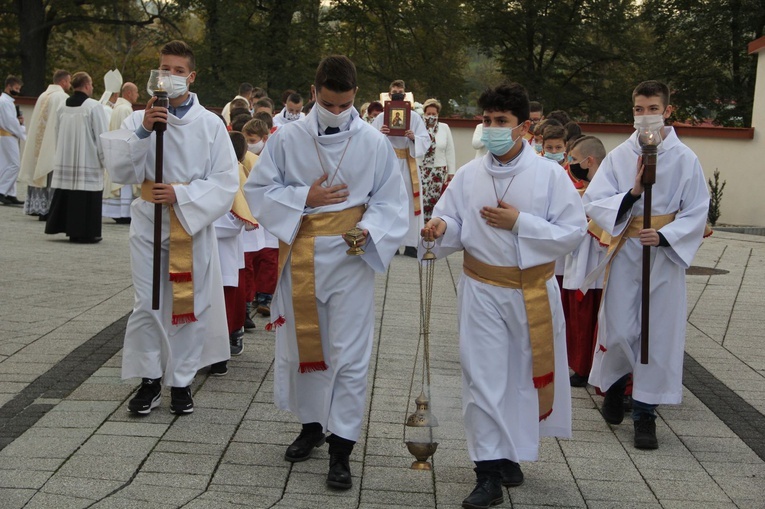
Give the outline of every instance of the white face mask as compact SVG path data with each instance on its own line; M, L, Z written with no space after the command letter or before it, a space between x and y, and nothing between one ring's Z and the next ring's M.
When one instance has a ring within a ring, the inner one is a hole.
M633 127L637 130L645 129L654 130L663 127L664 123L664 118L662 114L656 114L652 115L644 115L634 116L634 122Z
M172 75L171 78L173 85L173 92L167 95L171 99L179 97L187 93L188 91L188 76L182 76Z
M329 127L338 128L346 124L350 118L353 110L352 105L337 115L332 113L317 102L314 106L318 107L317 112L320 125L326 125Z
M257 155L259 155L264 147L265 142L261 139L260 141L254 144L248 144L248 150L253 153Z
M288 111L285 111L285 119L288 121L295 121L300 119L300 113L292 113Z

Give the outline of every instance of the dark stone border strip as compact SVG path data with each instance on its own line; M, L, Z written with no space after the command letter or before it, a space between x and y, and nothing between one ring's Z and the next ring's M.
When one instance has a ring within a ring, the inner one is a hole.
M683 384L701 401L762 459L765 460L765 416L719 380L690 356L686 352L684 360Z
M46 372L37 378L12 399L0 408L0 450L2 450L32 426L56 405L50 404L33 403L39 398L62 399L67 397L122 348L128 314L108 326L74 350Z

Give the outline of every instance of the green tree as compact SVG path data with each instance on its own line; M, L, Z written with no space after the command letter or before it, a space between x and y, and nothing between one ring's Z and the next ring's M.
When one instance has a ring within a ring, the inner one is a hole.
M23 92L27 95L37 95L44 90L48 82L50 69L48 56L51 43L58 34L64 37L57 39L56 46L67 46L88 45L95 27L108 26L116 33L121 32L120 27L142 27L148 30L155 30L161 26L173 26L182 13L176 3L163 0L135 0L120 2L111 0L17 0L12 6L3 10L2 31L6 26L6 12L18 19L17 43L5 52L5 56L18 61L24 81ZM89 47L93 54L99 49L91 43ZM80 66L85 67L90 61L83 61ZM57 67L60 62L53 62Z
M653 57L649 62L656 77L669 83L673 92L672 102L678 109L677 115L680 120L700 121L710 117L722 125L751 125L751 118L757 58L747 55L747 43L762 36L765 25L765 4L760 0L648 0L642 4L642 19L653 44Z
M460 98L465 89L463 70L466 64L466 41L464 1L442 0L438 2L419 0L340 0L333 2L327 18L332 35L328 36L327 51L347 54L356 64L361 85L359 100L377 100L380 92L387 91L389 83L395 79L404 79L407 89L414 92L416 100L421 102L430 97L438 98L448 112L450 99Z
M629 113L628 95L643 57L633 49L639 47L640 29L636 30L637 13L631 0L486 0L470 4L473 18L472 38L481 50L497 59L503 76L525 85L531 98L543 103L545 110L564 109L577 118L592 120L614 119L623 120Z

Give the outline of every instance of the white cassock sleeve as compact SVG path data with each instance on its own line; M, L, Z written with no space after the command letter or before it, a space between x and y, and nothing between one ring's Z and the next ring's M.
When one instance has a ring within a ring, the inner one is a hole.
M135 135L135 131L142 122L144 111L137 111L123 121L121 128L101 135L101 144L104 155L104 164L113 183L121 184L141 184L146 178L146 168L155 163L148 160L151 149L155 142L152 136L142 139Z
M414 133L415 137L414 141L410 141L409 145L410 155L415 158L422 158L427 152L430 147L431 141L430 136L424 123L420 115L411 110L410 130Z
M443 236L437 239L431 251L439 258L443 258L464 248L461 239L462 226L463 222L461 212L466 208L464 196L465 180L465 172L458 172L451 183L435 205L432 214L433 218L439 217L446 222L447 227ZM417 249L420 260L425 250L421 242Z
M582 201L590 218L608 233L613 236L619 235L627 225L631 215L628 210L617 225L617 219L618 211L625 196L632 188L622 191L616 176L617 159L612 152L606 156L583 196ZM637 159L636 155L634 164L636 169ZM632 173L634 182L634 173Z
M580 196L572 185L566 172L557 172L555 178L551 179L548 190L549 202L546 216L542 217L521 211L517 220L519 268L524 269L550 262L573 251L580 243L587 229L587 222Z
M374 186L370 193L366 211L358 224L359 228L368 230L369 234L362 257L372 269L379 273L384 273L408 230L408 202L405 185L398 167L398 162L394 152L384 137L376 137L377 146L373 160L374 166Z
M451 130L448 125L444 124L443 125L446 129L447 144L445 149L447 170L449 175L452 176L455 174L457 168L456 166L455 147Z
M682 190L680 207L673 221L659 230L665 238L669 244L669 248L662 248L671 260L685 269L689 268L695 255L701 245L708 215L709 195L704 175L699 160L694 158L692 163L693 168L691 176Z

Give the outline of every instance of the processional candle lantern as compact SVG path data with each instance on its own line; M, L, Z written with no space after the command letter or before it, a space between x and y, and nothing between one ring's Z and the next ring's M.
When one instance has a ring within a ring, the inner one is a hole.
M156 203L154 213L154 241L153 266L152 309L159 310L160 291L162 224L162 204ZM169 104L169 96L174 89L170 71L164 70L151 70L150 76L147 86L148 93L157 99L153 106L167 108ZM155 122L153 128L156 134L155 183L163 183L163 136L168 124L160 122Z
M431 465L427 461L435 452L439 443L434 441L433 428L438 426L437 418L432 413L430 407L430 370L429 347L429 329L432 294L436 256L431 250L433 243L427 243L423 241L426 251L419 266L420 300L420 331L418 345L418 352L422 352L421 390L419 396L415 399L416 409L406 420L404 433L406 446L409 451L416 459L411 465L411 469L422 470L431 470ZM417 354L413 368L412 381L417 370Z
M662 141L663 122L655 124L646 124L640 125L637 131L637 136L642 152L643 175L641 180L644 187L643 202L643 229L651 229L652 187L656 180L656 171L658 148ZM643 246L642 263L642 305L641 328L641 364L648 364L649 340L650 302L650 266L651 246Z

